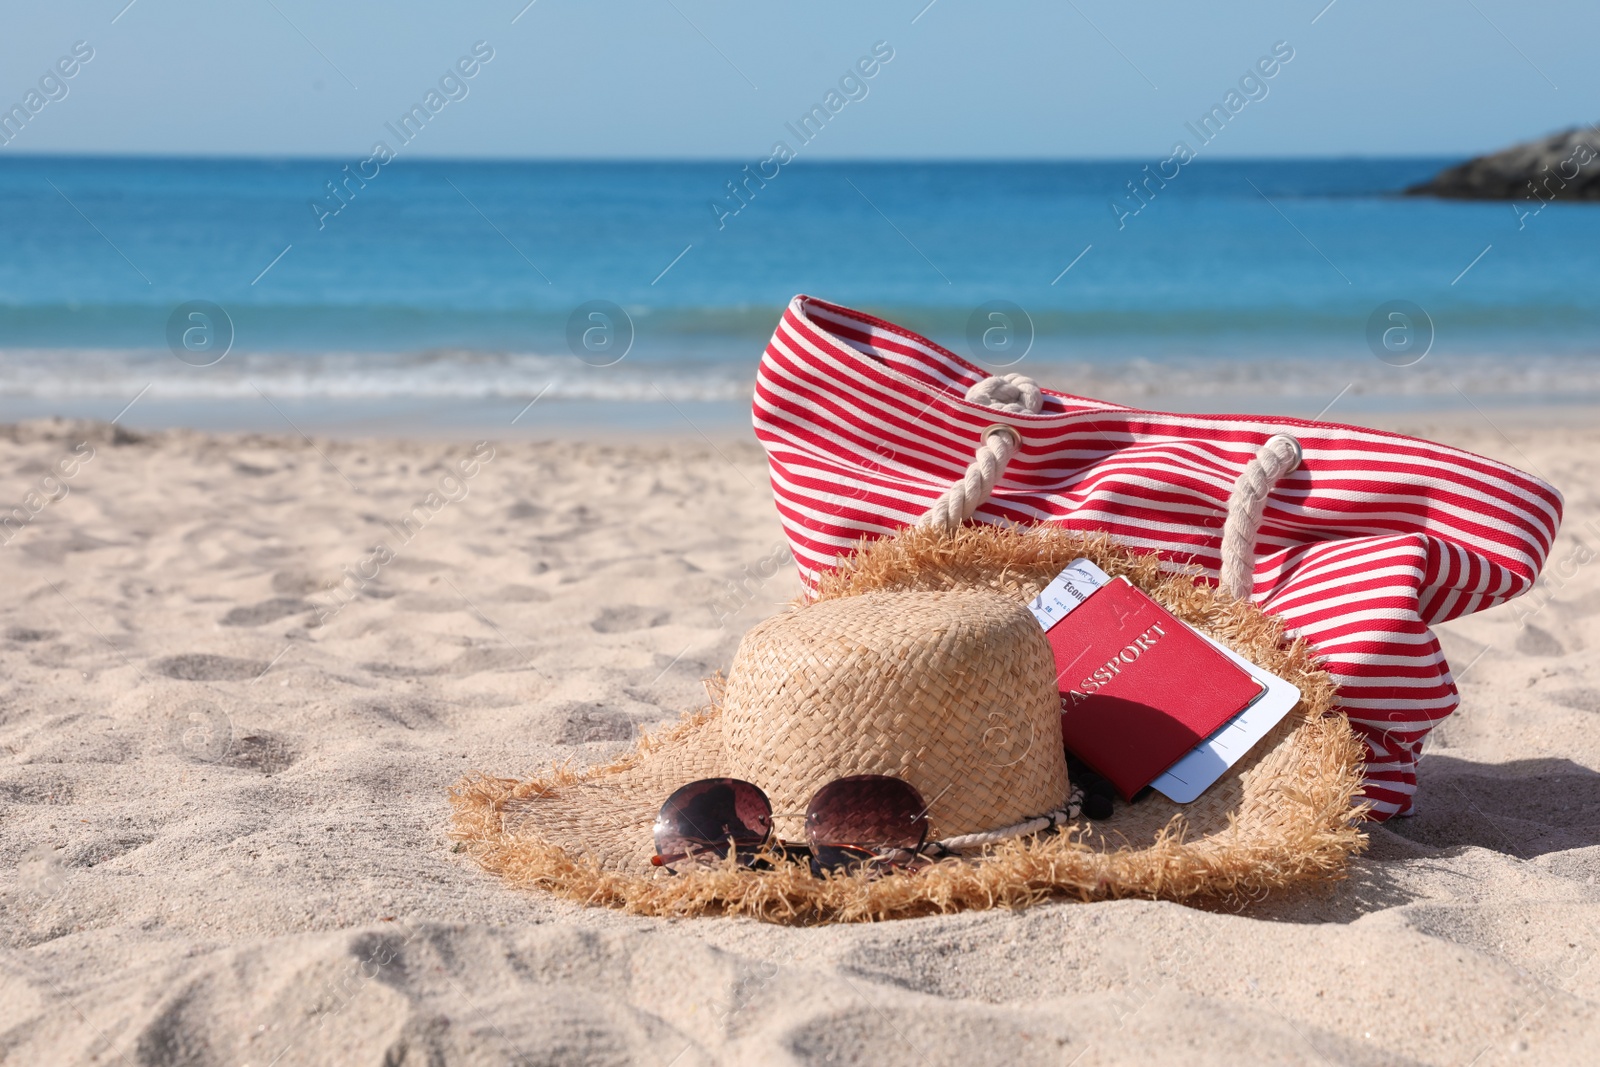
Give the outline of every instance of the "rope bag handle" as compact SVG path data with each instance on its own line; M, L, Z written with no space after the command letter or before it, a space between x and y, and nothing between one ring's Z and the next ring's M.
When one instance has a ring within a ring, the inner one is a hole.
M1237 479L1231 493L1221 541L1220 589L1235 597L1248 600L1252 592L1255 550L1266 502L1276 484L1301 464L1302 448L1294 436L1279 433L1267 440ZM943 492L919 522L954 533L988 498L1022 442L1019 433L1009 425L997 424L984 429L976 455L961 478ZM1043 408L1043 392L1031 378L1016 373L984 379L967 390L966 400L1004 412L1038 414Z

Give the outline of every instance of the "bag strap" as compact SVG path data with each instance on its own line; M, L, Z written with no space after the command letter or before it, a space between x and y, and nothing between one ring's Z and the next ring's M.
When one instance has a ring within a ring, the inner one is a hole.
M1219 570L1219 588L1237 598L1249 600L1253 590L1256 544L1267 498L1277 482L1299 466L1303 457L1302 449L1296 438L1287 434L1277 434L1267 440L1237 479L1231 494L1221 542L1221 562Z
M1015 429L1002 423L985 428L975 456L961 479L944 491L918 523L954 532L988 499L1021 442ZM1030 377L1016 373L984 379L971 387L964 397L969 401L1004 412L1036 414L1042 410L1043 396L1041 389Z
M1300 466L1303 454L1299 441L1289 434L1277 434L1267 440L1237 479L1230 496L1221 543L1220 588L1237 598L1248 599L1253 589L1255 548L1267 498L1277 482ZM1022 442L1016 430L1008 425L998 424L985 428L974 458L961 478L941 494L917 524L955 532L988 498ZM971 387L964 396L968 401L1005 412L1035 414L1042 410L1043 394L1036 382L1024 375L1014 373L986 378Z

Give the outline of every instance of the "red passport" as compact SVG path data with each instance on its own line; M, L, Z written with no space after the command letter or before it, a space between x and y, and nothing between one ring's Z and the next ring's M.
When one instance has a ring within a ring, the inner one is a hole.
M1065 746L1109 781L1128 800L1259 696L1263 687L1209 643L1122 577L1100 588L1045 633L1055 654L1062 705L1062 729Z

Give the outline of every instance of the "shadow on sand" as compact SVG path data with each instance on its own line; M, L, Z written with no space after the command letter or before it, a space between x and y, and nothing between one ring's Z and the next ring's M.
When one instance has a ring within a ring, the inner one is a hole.
M1413 842L1441 850L1477 846L1525 861L1548 853L1600 845L1600 773L1563 758L1523 759L1488 765L1445 755L1425 756L1419 765L1418 815L1389 821L1387 829Z
M1370 849L1351 863L1348 879L1321 887L1284 893L1256 902L1222 905L1210 910L1233 912L1261 920L1300 923L1349 922L1365 914L1407 904L1419 895L1409 888L1416 880L1403 874L1400 865L1448 859L1469 848L1484 848L1516 860L1531 860L1547 854L1600 845L1600 774L1564 758L1543 758L1484 763L1443 755L1428 755L1419 766L1418 815L1369 827Z

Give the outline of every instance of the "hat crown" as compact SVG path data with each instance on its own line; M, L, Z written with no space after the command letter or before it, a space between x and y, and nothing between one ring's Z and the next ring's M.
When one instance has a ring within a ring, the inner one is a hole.
M779 812L802 812L813 792L837 778L857 774L891 774L915 786L929 805L930 831L934 838L994 830L1060 808L1068 792L1053 655L1037 621L1022 603L995 592L968 590L872 593L814 603L761 623L745 636L730 668L720 720L731 774L762 786ZM795 837L798 829L779 822L780 835Z

